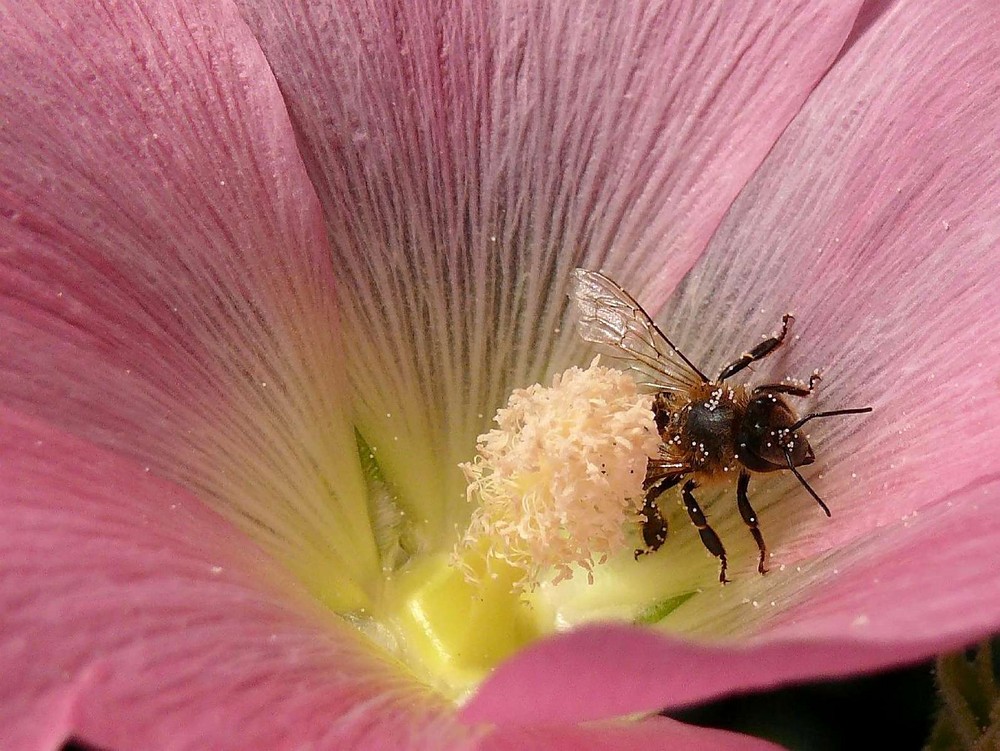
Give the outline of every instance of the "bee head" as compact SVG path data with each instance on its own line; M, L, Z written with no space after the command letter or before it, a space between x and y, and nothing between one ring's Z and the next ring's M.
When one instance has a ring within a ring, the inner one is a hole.
M815 461L815 455L804 434L798 428L798 417L789 405L778 395L765 393L751 399L738 435L737 446L740 460L748 469L758 472L765 472L788 469L790 456L792 466L808 465Z

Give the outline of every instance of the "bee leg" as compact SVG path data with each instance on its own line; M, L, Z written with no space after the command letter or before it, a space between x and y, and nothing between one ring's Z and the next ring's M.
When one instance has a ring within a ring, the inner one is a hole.
M741 472L737 486L737 499L739 511L744 522L747 526L757 545L759 552L758 572L764 574L768 571L765 567L766 546L758 526L758 516L750 504L747 491L750 479L750 474L746 472Z
M793 315L785 313L782 317L782 330L777 336L769 337L747 352L743 353L739 358L722 369L717 380L722 381L741 371L753 362L764 358L778 348L782 343L787 333L789 321L793 320Z
M727 559L725 549L721 540L713 529L709 525L703 512L692 493L697 484L694 480L687 480L682 489L682 496L685 507L692 522L698 530L704 546L714 555L720 559L721 568L719 577L719 581L724 584L729 581L726 576L727 566Z
M755 397L764 394L785 394L798 397L805 397L810 395L815 388L815 384L822 379L818 372L811 375L807 387L786 383L763 384L753 389L752 396Z
M657 497L680 482L682 475L670 475L656 480L647 488L642 511L642 534L646 549L636 549L634 555L636 559L645 554L654 552L662 546L666 539L668 531L668 522L662 515L656 502Z

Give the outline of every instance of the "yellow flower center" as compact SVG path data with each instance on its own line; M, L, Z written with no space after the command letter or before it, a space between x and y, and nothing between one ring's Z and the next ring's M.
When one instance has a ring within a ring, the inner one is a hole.
M592 582L596 566L632 547L648 460L658 454L660 442L651 410L651 397L639 393L633 380L626 373L600 366L596 359L588 369L572 368L554 377L551 387L537 385L515 391L496 417L497 428L479 437L476 459L462 466L468 480L468 499L475 505L470 524L452 554L426 555L391 580L387 600L394 605L385 622L398 639L395 650L431 684L456 697L473 688L499 661L540 635L553 630L559 615L552 596L559 584L582 572Z

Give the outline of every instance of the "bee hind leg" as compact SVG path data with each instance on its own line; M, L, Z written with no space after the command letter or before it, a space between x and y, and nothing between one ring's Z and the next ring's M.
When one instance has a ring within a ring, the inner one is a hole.
M703 544L709 551L720 560L720 568L719 580L723 585L729 581L726 576L727 566L727 559L724 546L717 534L708 523L704 514L692 492L698 484L693 480L687 480L682 489L682 496L685 507L692 522L698 530Z
M739 511L744 522L747 526L757 545L759 552L758 570L760 574L768 573L765 566L766 546L758 525L758 516L750 504L747 492L750 478L750 474L746 472L741 472L737 486L737 501Z
M642 512L642 532L645 549L635 549L634 555L636 559L645 554L652 553L659 549L667 539L668 527L667 520L663 517L656 502L657 497L680 482L682 475L670 475L656 480L647 487Z

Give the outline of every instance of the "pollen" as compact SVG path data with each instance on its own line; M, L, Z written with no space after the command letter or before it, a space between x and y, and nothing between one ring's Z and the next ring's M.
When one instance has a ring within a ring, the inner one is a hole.
M660 445L652 410L652 397L639 393L634 381L626 373L601 366L597 357L586 370L574 367L554 377L550 388L537 385L514 391L495 419L498 427L478 437L475 460L461 465L468 481L467 498L476 505L469 527L455 551L459 560L469 550L485 550L486 562L502 561L523 573L514 588L530 590L544 581L558 582L572 577L577 566L592 579L594 566L627 547L627 526L638 521L648 460L658 455Z

